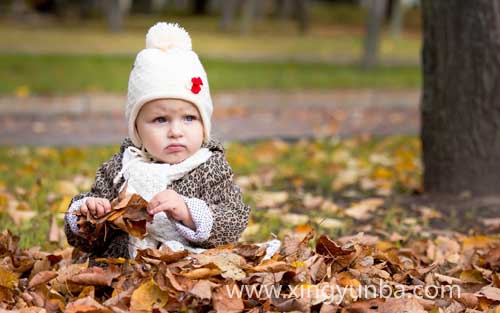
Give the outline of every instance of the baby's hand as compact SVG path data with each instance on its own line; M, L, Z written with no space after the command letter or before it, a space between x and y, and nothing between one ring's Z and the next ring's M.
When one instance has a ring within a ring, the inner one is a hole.
M186 205L183 198L179 194L173 190L168 189L156 194L150 201L147 209L149 214L153 215L163 211L169 216L176 220L181 222L188 227L194 230L196 226L192 220L189 210Z
M89 197L80 207L80 211L83 215L87 215L87 213L89 213L94 217L100 217L106 214L111 211L111 205L108 199L102 198Z

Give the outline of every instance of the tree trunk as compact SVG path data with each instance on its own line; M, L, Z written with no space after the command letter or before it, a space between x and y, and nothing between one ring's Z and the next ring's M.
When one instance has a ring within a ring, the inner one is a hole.
M113 32L119 32L122 30L123 26L123 18L121 5L121 1L119 0L109 0L107 8L107 13L108 23L109 29Z
M252 26L258 0L244 0L243 4L242 13L240 32L241 35L248 35L251 31Z
M365 33L364 52L363 58L362 62L363 68L367 69L372 67L378 63L379 53L379 49L380 33L382 21L384 17L385 10L386 4L386 0L367 0L368 8L368 13Z
M423 26L423 92L421 110L422 127L421 134L423 148L424 178L424 191L434 193L461 193L467 191L473 195L500 194L500 53L500 2L488 0L454 0L423 0L422 4Z
M220 22L219 27L221 31L227 31L232 27L237 7L239 3L239 0L226 0L225 2L224 0L221 10L221 18Z
M303 34L304 34L308 31L309 27L309 5L308 0L295 0L295 7L296 15L295 17L298 23L299 31Z
M277 0L276 3L276 14L278 18L283 19L287 19L291 17L293 13L293 0Z
M194 0L193 3L193 8L192 10L194 15L205 15L207 14L208 6L208 1L206 0Z
M392 2L390 22L390 32L392 37L399 38L401 34L403 23L403 7L402 0L393 0Z
M153 11L153 1L151 0L133 0L131 8L132 13L147 14L151 14ZM106 0L112 2L116 0Z

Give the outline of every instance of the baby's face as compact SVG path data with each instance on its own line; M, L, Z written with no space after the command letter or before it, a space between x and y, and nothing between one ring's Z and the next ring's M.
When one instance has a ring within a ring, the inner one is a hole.
M141 109L136 120L136 128L146 150L158 160L165 163L172 164L181 162L189 157L199 150L203 142L204 136L203 124L199 113L197 109L192 103L178 99L158 99L146 103Z

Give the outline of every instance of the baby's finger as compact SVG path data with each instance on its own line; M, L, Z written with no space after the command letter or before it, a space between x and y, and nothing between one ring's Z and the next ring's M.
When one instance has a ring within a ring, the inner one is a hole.
M104 211L105 211L103 204L99 202L96 206L96 216L99 217L103 215L104 215Z
M152 214L151 212L161 204L161 202L153 198L148 204L147 208L148 212L148 213Z
M86 200L86 205L88 209L88 211L91 215L95 215L96 211L96 206L95 199L91 198L90 198Z
M153 208L148 210L148 213L152 215L153 215L160 212L164 211L168 214L171 210L171 207L169 203L167 202L165 202Z
M156 207L160 204L160 201L154 197L149 201L148 205L148 209L152 209Z
M89 211L87 206L85 201L80 207L80 210L81 214L86 215L87 215Z
M109 201L110 200L104 199L103 201L104 213L106 214L110 212L111 210L111 205Z

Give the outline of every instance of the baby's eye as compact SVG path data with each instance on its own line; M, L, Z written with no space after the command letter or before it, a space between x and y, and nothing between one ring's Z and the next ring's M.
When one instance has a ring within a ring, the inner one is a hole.
M192 115L187 115L186 117L185 115L185 120L189 122L192 121L196 120L196 116Z
M155 123L165 123L167 120L163 117L158 117L153 120Z

